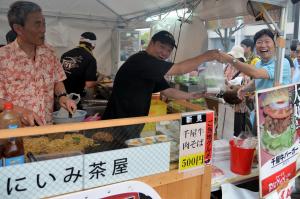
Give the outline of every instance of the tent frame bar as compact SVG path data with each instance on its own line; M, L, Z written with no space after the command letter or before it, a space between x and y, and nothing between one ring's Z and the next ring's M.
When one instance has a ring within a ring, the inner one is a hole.
M116 23L119 21L109 18L102 17L91 15L73 14L67 13L55 12L47 11L43 11L44 16L48 17L65 18L81 20L87 20L98 21L105 22ZM0 8L0 14L7 15L8 11L8 9L2 8Z
M106 4L104 3L100 0L96 0L96 1L110 11L114 14L123 22L127 21L120 15L110 7Z

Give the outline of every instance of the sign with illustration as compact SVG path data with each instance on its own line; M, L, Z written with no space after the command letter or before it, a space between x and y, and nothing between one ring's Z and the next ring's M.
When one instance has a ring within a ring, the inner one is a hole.
M203 167L206 164L210 164L211 162L212 151L212 147L214 123L214 111L207 111L205 112L196 112L184 113L182 114L180 132L179 167L179 172L184 172L192 170Z
M295 179L294 181L293 179L289 181L283 185L279 191L274 191L271 193L267 195L268 196L264 198L267 199L291 199L291 196L293 191L295 187Z
M142 182L136 181L126 181L128 182L123 182L96 188L83 191L64 195L62 196L55 197L52 199L100 199L98 198L105 199L161 199L161 198L157 192L150 186Z
M257 117L259 146L260 186L260 193L263 198L275 190L280 191L281 186L287 183L296 176L299 171L299 163L297 167L297 159L300 161L299 157L300 151L300 85L294 85L286 86L262 90L256 93L256 102Z

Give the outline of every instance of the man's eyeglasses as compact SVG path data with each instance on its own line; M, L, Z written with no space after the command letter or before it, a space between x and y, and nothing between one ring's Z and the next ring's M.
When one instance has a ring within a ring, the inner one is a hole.
M257 40L256 43L256 45L262 45L264 42L267 46L268 45L274 42L271 40Z

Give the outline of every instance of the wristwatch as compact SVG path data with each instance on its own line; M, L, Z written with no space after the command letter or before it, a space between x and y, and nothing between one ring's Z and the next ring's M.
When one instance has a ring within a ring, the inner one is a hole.
M234 59L233 57L232 62L233 65L237 63L238 61L235 57Z

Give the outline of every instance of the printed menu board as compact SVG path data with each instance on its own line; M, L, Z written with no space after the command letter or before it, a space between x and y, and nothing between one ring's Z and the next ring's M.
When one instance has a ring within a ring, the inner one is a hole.
M205 164L210 164L211 162L214 124L214 111L204 111L202 112L195 112L183 113L181 119L180 135L179 162L179 172L184 172L192 170L199 168L204 167Z
M271 193L275 191L278 192L285 187L286 184L296 176L299 171L300 152L300 85L293 84L291 85L285 86L262 90L256 93L256 106L257 128L259 143L259 164L260 170L259 174L260 182L260 196L264 198L268 198L268 194L272 195Z

